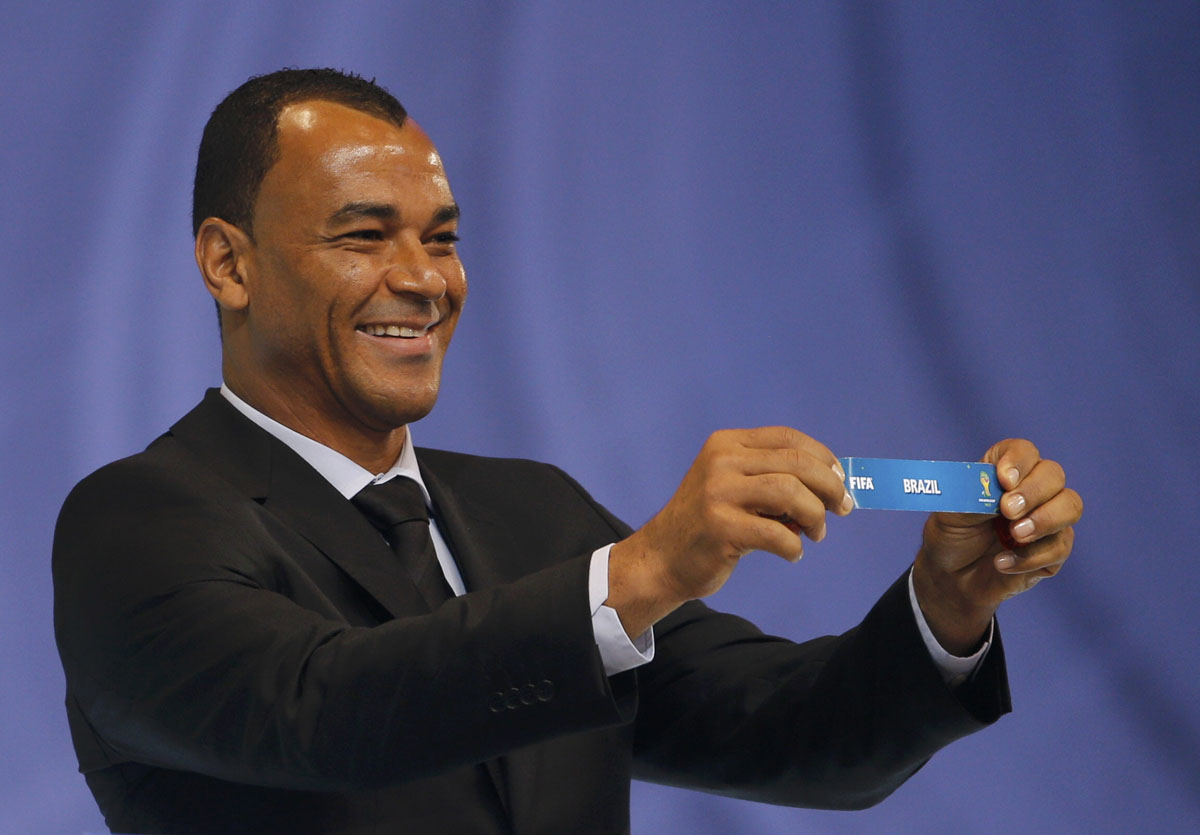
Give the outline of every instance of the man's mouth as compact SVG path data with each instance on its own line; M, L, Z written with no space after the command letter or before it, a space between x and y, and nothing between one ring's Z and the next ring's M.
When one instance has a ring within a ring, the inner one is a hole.
M394 337L410 339L425 335L436 323L435 321L418 328L394 324L372 324L360 325L356 329L369 335L380 337Z

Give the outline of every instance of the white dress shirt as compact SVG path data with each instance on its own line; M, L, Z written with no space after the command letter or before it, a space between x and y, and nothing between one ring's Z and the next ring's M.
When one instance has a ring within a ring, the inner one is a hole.
M419 485L428 509L433 510L432 500L420 474L413 443L411 426L407 428L404 445L396 462L386 472L373 474L342 454L281 424L247 404L223 384L220 393L243 415L286 445L299 455L348 500L369 484L382 483L400 475L410 478ZM653 628L632 640L628 637L615 610L603 604L608 596L608 578L609 544L596 550L592 555L589 571L589 598L593 631L606 674L610 676L647 663L654 657ZM965 658L951 655L939 645L929 629L917 602L910 571L908 586L910 601L918 627L931 656L947 684L956 685L966 680L982 660L991 642L991 630L986 642L974 655ZM436 513L430 513L430 534L438 560L447 582L457 597L466 591L459 569L436 523Z

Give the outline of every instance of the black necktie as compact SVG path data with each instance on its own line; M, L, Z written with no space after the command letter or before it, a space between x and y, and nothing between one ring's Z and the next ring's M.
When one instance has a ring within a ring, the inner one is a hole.
M454 596L445 578L435 552L429 530L429 519L422 492L416 481L406 477L399 476L378 484L370 484L354 496L351 501L382 534L401 563L408 571L421 594L432 610Z

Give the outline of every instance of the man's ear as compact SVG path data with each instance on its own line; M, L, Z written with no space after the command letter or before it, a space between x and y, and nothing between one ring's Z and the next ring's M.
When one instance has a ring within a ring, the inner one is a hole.
M250 268L250 255L254 245L248 236L238 227L219 218L209 217L202 222L195 238L195 258L208 290L222 310L241 310L248 306L249 300L246 284L247 275Z

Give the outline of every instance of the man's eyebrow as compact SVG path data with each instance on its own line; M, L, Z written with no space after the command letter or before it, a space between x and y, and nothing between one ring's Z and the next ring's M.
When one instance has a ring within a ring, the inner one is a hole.
M334 224L341 223L361 218L371 218L383 220L393 220L400 214L394 205L362 201L355 201L344 205L330 216L329 221ZM434 214L431 220L430 226L438 226L461 217L460 207L456 204L449 204L438 209Z
M439 209L435 212L432 219L431 226L439 226L450 221L458 219L461 215L460 208L457 204L450 204Z
M360 218L373 218L385 220L394 219L398 214L397 208L389 204L358 201L346 204L333 213L329 219L331 223L339 223Z

